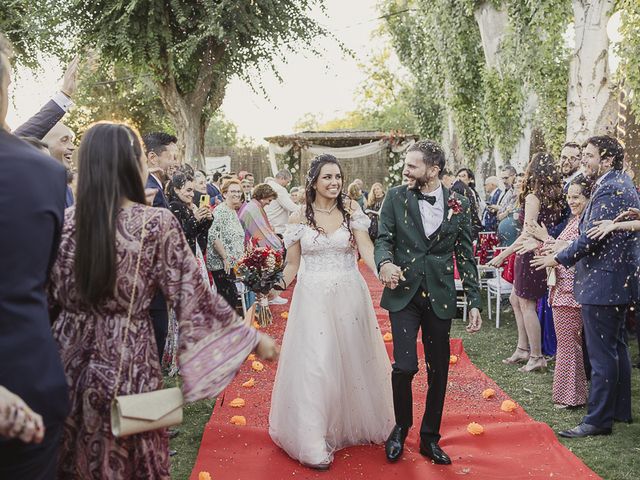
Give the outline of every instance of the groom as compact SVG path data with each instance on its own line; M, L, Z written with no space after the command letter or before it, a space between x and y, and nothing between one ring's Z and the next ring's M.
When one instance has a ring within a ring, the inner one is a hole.
M394 408L396 424L385 445L387 458L393 462L402 456L404 441L413 422L412 407L412 379L418 371L417 344L418 329L421 329L428 377L428 388L425 411L420 430L420 453L430 458L437 464L450 464L451 460L438 444L440 437L439 433L447 384L450 352L449 335L452 318L456 311L456 291L454 281L454 254L470 307L468 332L476 332L482 327L479 308L481 304L477 271L472 249L471 216L468 200L450 191L441 184L440 178L445 166L444 151L433 141L421 141L408 148L403 173L409 184L390 189L382 206L379 223L379 234L375 246L375 258L381 281L386 285L380 305L389 311L393 338L394 358L392 377Z

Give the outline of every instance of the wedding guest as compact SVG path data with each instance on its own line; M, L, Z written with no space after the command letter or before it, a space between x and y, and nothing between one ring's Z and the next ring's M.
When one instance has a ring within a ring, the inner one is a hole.
M11 49L8 43L0 33L0 232L0 379L0 384L3 388L0 398L0 425L0 479L32 479L53 480L56 476L56 467L64 421L69 409L68 389L56 344L51 334L47 297L45 287L49 271L57 253L63 223L66 176L63 166L8 132L5 121L10 99L9 94ZM11 392L10 399L4 388Z
M278 352L270 337L259 335L242 321L221 297L213 293L202 277L178 221L169 211L145 206L144 181L147 175L140 138L131 127L113 123L98 123L85 131L78 154L79 172L77 205L67 210L59 253L52 270L49 283L50 298L62 311L52 326L71 391L72 411L66 421L58 472L58 478L170 478L167 429L160 429L116 439L110 431L110 406L114 396L150 392L162 388L163 380L147 306L157 290L161 289L177 316L181 331L179 351L183 393L187 402L216 396L231 381L249 353L256 348L259 356L274 358Z
M299 205L303 203L304 203L304 194L303 190L299 187L292 187L289 192L292 200L295 204Z
M522 220L520 217L520 207L518 200L522 192L524 181L524 173L519 173L514 176L515 179L513 185L507 193L502 197L504 198L508 195L513 201L504 202L497 215L498 225L498 234L502 247L508 247L514 243L520 234L522 227Z
M207 262L207 268L211 273L218 291L233 308L240 308L239 294L235 282L234 268L238 261L244 256L245 231L238 217L237 212L242 205L242 189L239 181L230 179L222 183L221 192L225 200L216 207L212 223L208 233Z
M362 211L365 209L365 197L363 193L359 184L353 181L347 188L348 197L358 203Z
M65 125L59 122L54 125L44 137L43 140L47 145L50 155L64 166L67 172L67 186L65 200L65 209L74 204L74 198L72 189L70 185L73 177L72 170L72 157L75 150L75 133Z
M474 240L478 239L478 235L483 229L478 212L478 205L476 199L476 194L461 177L468 179L467 169L463 169L464 171L459 172L457 178L451 187L451 191L460 194L468 199L471 212L472 234Z
M556 408L575 407L585 405L587 398L587 380L583 358L583 324L580 304L576 300L573 292L575 268L566 268L559 264L555 269L549 297L549 301L553 312L552 316L557 340L557 348L552 395L552 399ZM527 233L536 240L525 249L532 251L538 247L538 241L544 242L545 247L552 249L557 245L566 245L579 237L579 220L589 200L591 188L591 184L584 176L580 175L572 180L566 194L568 204L571 210L571 217L556 241L547 231L545 227L536 223L526 227Z
M566 193L573 179L574 179L581 174L581 164L582 148L578 143L572 142L566 142L562 148L560 158L560 167L563 178L564 190Z
M635 261L638 233L626 231L600 238L589 238L588 232L599 220L612 220L630 208L640 208L638 194L629 177L623 171L624 149L615 138L607 136L596 136L588 139L583 150L582 162L585 176L595 180L594 191L581 219L579 237L559 253L537 258L533 265L541 269L561 264L566 267L576 266L574 293L582 308L585 336L592 369L587 414L579 425L571 429L559 432L561 437L572 438L611 434L614 421L631 422L631 367L624 329L625 312L629 305L638 299L638 276Z
M475 176L472 170L468 168L460 168L457 173L457 178L466 184L470 188L473 193L478 219L480 222L482 219L482 214L485 208L484 202L478 193L476 189Z
M365 199L368 198L369 192L364 189L364 183L360 178L356 178L353 182L357 184L359 186L362 193Z
M546 362L541 349L541 328L536 309L538 299L544 296L547 289L546 272L536 270L530 264L534 255L533 251L516 255L513 288L510 297L518 329L518 340L516 349L512 355L502 362L508 364L527 363L518 370L525 372L531 372L546 368ZM562 213L561 208L562 185L559 172L553 156L547 153L537 153L533 157L525 173L523 189L519 197L520 215L525 226L535 222L549 226L557 225ZM514 243L489 262L490 266L499 267L518 247L518 241L527 239L524 232Z
M241 185L243 192L243 200L246 204L247 203L252 199L252 185L250 181L245 179L241 181Z
M194 255L200 260L203 256L199 246L198 238L203 232L208 233L212 220L212 214L207 205L199 208L193 203L194 193L194 178L186 174L179 172L174 175L171 181L171 186L169 198L169 208L179 221L181 225L188 244Z
M220 191L221 185L222 173L218 172L214 172L211 177L211 181L206 185L207 191L210 197L211 205L216 205L224 201L224 199Z
M499 187L499 179L495 176L490 176L485 179L486 207L483 216L483 226L485 231L490 231L495 232L497 229L497 218L496 216L498 208L498 201L502 195L502 191Z
M64 74L61 87L41 109L24 123L14 130L13 134L20 137L32 137L42 140L46 135L64 116L73 105L72 99L77 89L80 57L76 56L69 64Z
M456 180L457 180L455 176L452 172L446 169L442 172L442 176L441 181L444 187L448 189L451 189Z
M194 173L194 192L193 203L196 207L200 207L203 196L209 195L206 175L204 171L197 169ZM207 229L199 233L197 237L197 241L203 256L206 256L207 245L208 241L208 227ZM207 204L208 209L211 213L211 197L209 196L209 200ZM212 214L208 216L212 219Z
M169 208L169 202L164 191L164 187L169 178L169 172L171 167L176 165L177 145L177 137L163 132L151 132L142 137L146 157L148 164L148 176L146 180L146 189L155 189L156 193L152 203L152 207ZM169 316L166 302L162 290L158 290L149 307L160 360L162 360L168 331Z
M273 201L277 199L277 193L272 189L270 185L263 183L255 186L253 192L253 198L240 209L239 214L240 221L245 231L247 243L253 243L261 247L269 247L275 250L282 250L283 246L281 239L277 236L266 215L265 208Z
M49 149L47 144L41 140L40 140L35 137L20 137L23 141L34 147L43 153L47 155L50 155Z
M275 178L267 177L264 183L268 184L277 195L276 199L268 205L265 209L268 219L274 230L281 238L289 221L289 216L293 213L299 210L299 205L293 202L286 188L292 182L292 174L287 170L282 168L275 176Z
M380 211L385 197L385 192L381 183L374 183L368 196L364 211L368 216L371 222L369 229L369 235L372 241L376 240L378 233L378 223Z

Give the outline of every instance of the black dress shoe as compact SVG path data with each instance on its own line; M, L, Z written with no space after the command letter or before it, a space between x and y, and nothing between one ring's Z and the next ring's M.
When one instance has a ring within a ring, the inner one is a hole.
M389 461L394 462L398 460L402 456L404 445L405 440L407 436L408 430L397 425L393 429L386 442L385 443L385 450L386 456Z
M440 448L437 442L431 441L426 441L421 438L420 444L420 448L419 450L421 454L431 459L436 464L444 465L448 465L452 463L449 456Z
M577 426L571 429L558 432L558 435L565 438L581 438L589 436L603 435L607 435L611 434L612 430L611 428L601 428L591 425L584 423L582 423Z

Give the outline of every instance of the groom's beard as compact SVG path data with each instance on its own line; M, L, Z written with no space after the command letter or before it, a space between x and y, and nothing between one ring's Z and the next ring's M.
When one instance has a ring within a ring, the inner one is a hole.
M421 190L423 187L427 185L428 180L429 179L425 176L421 177L409 177L409 178L414 180L414 184L413 189L417 190Z

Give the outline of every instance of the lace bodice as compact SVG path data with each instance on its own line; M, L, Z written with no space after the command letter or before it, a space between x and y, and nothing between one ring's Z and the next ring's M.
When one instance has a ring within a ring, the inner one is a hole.
M357 269L356 260L356 247L352 243L349 229L344 224L335 231L328 234L320 233L308 225L304 224L289 224L285 230L284 241L287 248L296 242L300 242L303 265L303 271L307 273L338 273ZM351 229L367 231L371 221L366 215L359 211L354 214L350 223Z

